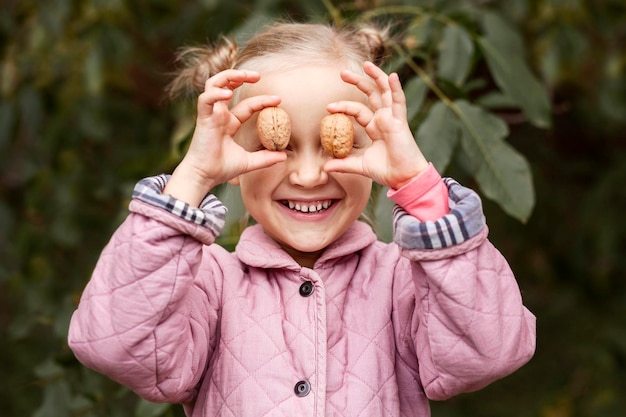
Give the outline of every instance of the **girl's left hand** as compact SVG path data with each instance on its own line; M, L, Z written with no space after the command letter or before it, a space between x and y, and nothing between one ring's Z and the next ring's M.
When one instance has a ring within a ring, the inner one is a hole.
M328 104L327 110L332 113L341 112L353 117L357 123L364 127L366 133L372 140L372 144L360 154L351 154L343 159L330 159L325 166L325 171L333 172L355 173L369 177L375 182L393 189L400 188L422 172L428 167L428 162L417 145L409 126L407 116L406 99L397 73L388 74L371 62L365 62L363 68L366 76L347 70L341 71L341 79L347 83L354 85L368 97L368 104L352 101L342 101Z

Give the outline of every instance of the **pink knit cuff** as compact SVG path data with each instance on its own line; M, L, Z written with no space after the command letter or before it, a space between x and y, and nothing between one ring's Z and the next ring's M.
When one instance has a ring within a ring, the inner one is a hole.
M431 162L428 168L408 183L397 190L390 189L387 193L387 196L411 215L422 221L430 221L435 220L449 213L448 196L448 190L439 174Z

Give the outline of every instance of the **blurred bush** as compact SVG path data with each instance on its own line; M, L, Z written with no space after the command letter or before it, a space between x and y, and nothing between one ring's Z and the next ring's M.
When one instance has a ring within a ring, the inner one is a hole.
M297 20L335 21L372 19L390 23L399 36L388 70L398 70L407 91L411 123L421 147L441 171L482 192L493 241L508 258L517 275L527 304L538 316L538 351L532 362L513 375L481 391L432 405L434 416L613 416L626 414L626 402L619 388L626 386L626 222L621 214L626 204L626 84L625 75L626 7L621 0L473 0L315 2L266 0L227 2L212 0L193 1L51 0L45 2L6 0L0 18L0 347L0 408L3 416L182 416L181 407L146 403L107 379L80 366L66 346L67 323L102 247L125 215L132 185L141 177L171 171L180 156L193 123L193 103L165 103L162 95L178 46L206 42L224 33L244 39L270 19L288 16ZM230 248L236 243L244 214L235 189L223 186L216 190L231 208L229 224L220 242ZM380 239L389 240L388 202L377 188L370 208Z

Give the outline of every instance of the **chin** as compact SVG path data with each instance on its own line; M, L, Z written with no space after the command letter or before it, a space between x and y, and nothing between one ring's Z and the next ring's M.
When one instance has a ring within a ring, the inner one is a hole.
M288 246L297 251L305 253L313 253L322 251L333 242L331 241L315 242L313 243L309 240L307 244L303 245L291 242L292 243L287 243Z
M322 251L333 242L336 238L332 239L325 237L316 238L304 232L305 233L296 233L295 236L272 236L281 246L303 253L316 253Z

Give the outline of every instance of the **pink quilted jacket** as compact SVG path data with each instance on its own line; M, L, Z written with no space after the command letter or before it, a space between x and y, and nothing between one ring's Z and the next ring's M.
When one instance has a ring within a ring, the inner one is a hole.
M397 245L378 242L370 227L357 221L342 238L326 250L313 269L300 267L256 225L245 230L234 254L212 244L218 231L204 228L143 201L132 200L131 213L106 246L70 324L69 345L83 364L107 375L151 401L182 403L189 416L299 416L429 416L428 399L442 400L462 392L474 391L516 370L530 359L535 349L535 317L523 307L519 288L504 258L487 239L487 228L461 243L440 249L403 250Z

